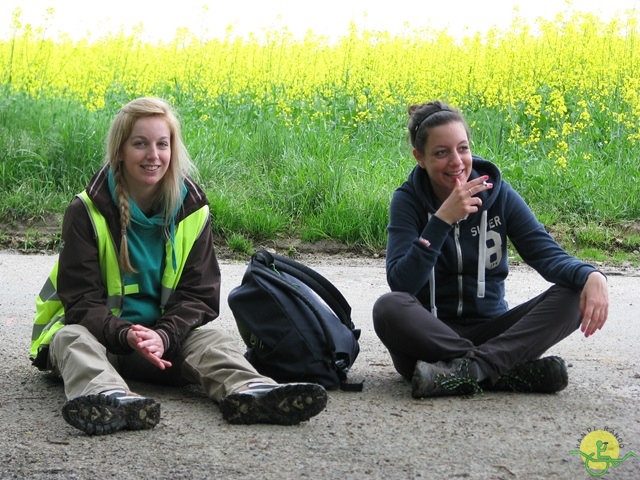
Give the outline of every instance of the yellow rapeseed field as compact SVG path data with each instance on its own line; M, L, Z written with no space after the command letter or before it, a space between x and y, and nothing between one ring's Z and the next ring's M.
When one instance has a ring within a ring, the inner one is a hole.
M496 162L506 177L523 193L544 222L635 220L639 206L637 157L640 150L640 36L637 13L632 12L605 21L589 13L564 13L549 21L540 19L533 25L516 18L509 28L456 39L444 31L425 29L396 34L360 30L354 25L344 36L332 42L311 32L303 39L297 39L285 28L260 37L236 38L231 30L225 38L202 40L186 29L169 42L144 43L139 30L129 34L118 32L94 40L49 39L44 28L21 24L19 9L13 17L14 37L0 41L0 86L8 103L23 103L25 94L50 106L50 118L84 118L83 111L105 121L124 102L141 95L161 96L174 104L189 122L190 142L221 224L228 220L221 229L256 232L284 230L292 222L319 237L343 238L350 242L383 244L387 205L391 190L404 179L413 161L401 138L405 130L407 105L441 98L462 110L469 119L474 138L474 152ZM25 120L14 112L17 121L0 133L9 160L0 180L10 183L32 165L36 188L44 172L50 184L81 188L72 172L85 167L85 157L100 161L97 127L84 133L82 122L42 134L38 118ZM59 111L61 100L77 102L67 111ZM357 221L343 226L346 211ZM23 133L14 126L24 120ZM73 139L83 135L81 145Z
M337 109L346 112L338 120L355 128L364 123L377 121L398 105L443 98L466 111L488 109L501 113L509 128L504 137L519 148L536 150L543 136L547 146L542 153L553 162L556 174L566 169L570 146L586 140L605 146L613 137L635 146L639 140L640 78L635 67L640 64L640 39L637 16L631 15L606 22L591 14L560 14L552 21L538 20L535 27L516 19L507 31L493 30L457 41L444 31L420 30L393 36L387 33L360 31L355 27L335 44L311 33L303 40L295 40L287 30L271 32L265 39L232 37L200 41L186 29L171 43L150 44L141 42L138 35L113 34L94 42L44 39L43 29L20 25L20 11L14 14L15 37L0 43L0 58L3 66L2 83L12 89L25 91L34 96L62 96L75 98L91 109L103 108L113 90L131 96L151 94L173 97L182 92L198 105L203 121L220 101L242 103L249 98L253 105L268 104L288 127L300 123L300 109L305 110L307 120L335 121ZM337 105L331 99L348 99L349 106Z

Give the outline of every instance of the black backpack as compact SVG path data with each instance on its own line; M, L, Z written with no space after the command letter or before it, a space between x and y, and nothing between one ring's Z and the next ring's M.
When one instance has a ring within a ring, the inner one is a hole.
M318 383L328 389L338 388L356 391L362 390L362 383L347 383L347 375L359 352L360 330L355 328L351 320L351 308L337 288L316 271L290 258L262 250L252 255L241 283L229 293L228 302L236 321L241 336L247 347L245 357L260 373L281 383L300 382Z

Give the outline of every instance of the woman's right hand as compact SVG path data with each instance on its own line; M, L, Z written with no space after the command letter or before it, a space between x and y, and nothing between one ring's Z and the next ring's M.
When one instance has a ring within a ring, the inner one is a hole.
M459 221L472 213L476 213L482 205L482 200L475 195L481 192L489 189L493 187L493 183L485 183L489 176L483 176L462 184L459 179L456 179L456 185L449 196L435 213L437 217L451 225Z
M127 333L127 343L142 356L160 369L163 370L172 366L171 362L162 359L164 352L164 342L157 332L140 325L133 324L129 329Z

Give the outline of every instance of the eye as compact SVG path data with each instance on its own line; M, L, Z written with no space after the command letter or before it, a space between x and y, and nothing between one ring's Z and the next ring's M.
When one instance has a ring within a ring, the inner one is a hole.
M438 150L434 152L434 155L439 158L441 158L447 155L447 150L443 149L442 150Z
M170 145L168 141L161 141L163 142L159 142L158 145L159 148L166 149L170 147Z

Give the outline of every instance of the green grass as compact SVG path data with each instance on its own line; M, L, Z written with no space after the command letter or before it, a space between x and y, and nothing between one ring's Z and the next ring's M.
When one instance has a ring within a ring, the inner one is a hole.
M198 168L197 178L210 197L214 233L235 252L250 253L256 244L289 237L306 242L329 240L370 252L380 252L385 246L388 202L395 188L404 180L414 163L404 137L405 111L400 105L380 122L360 124L356 130L338 123L290 128L274 112L261 111L260 123L247 113L261 108L247 95L236 111L210 111L209 116L218 120L204 126L198 114L190 118L189 111L197 111L194 99L183 97L183 103L176 106L183 119L185 141ZM534 152L521 152L521 147L495 143L494 137L475 135L473 151L496 162L556 238L570 251L597 261L631 261L637 264L640 235L628 226L640 217L638 193L638 169L632 163L637 154L617 155L612 148L607 154L592 153L599 161L581 162L577 151L565 174L554 174L549 163L538 160ZM102 164L103 142L115 106L93 111L71 101L57 98L33 98L21 93L5 93L0 102L0 215L6 223L60 217L72 196L83 189L91 175ZM494 132L501 116L488 109L470 113L476 129L483 131L483 118L489 119ZM38 234L31 231L24 241L25 250L36 242ZM235 122L228 121L223 115L235 117Z
M104 139L114 114L125 103L141 95L162 96L175 106L183 124L184 140L198 169L196 178L210 197L213 233L234 252L243 255L264 244L281 243L285 248L300 249L300 242L336 242L360 252L379 253L385 249L388 206L393 193L416 163L406 140L407 106L439 98L463 110L471 127L473 152L495 163L554 237L570 252L592 261L640 262L640 136L637 118L640 111L639 16L629 13L605 23L591 15L567 14L550 21L538 20L537 34L516 18L508 30L456 41L444 32L415 32L397 37L353 28L335 44L328 44L311 35L299 42L278 31L262 42L254 38L202 41L188 32L166 44L151 45L120 32L91 42L47 39L44 28L23 25L18 10L12 18L13 38L0 42L0 138L0 244L7 245L19 230L19 248L55 247L60 238L41 226L54 224L55 230L71 197L82 190L103 161Z

